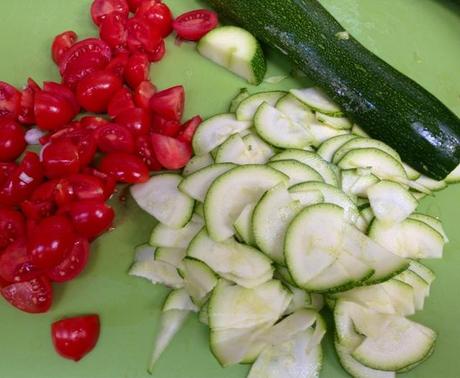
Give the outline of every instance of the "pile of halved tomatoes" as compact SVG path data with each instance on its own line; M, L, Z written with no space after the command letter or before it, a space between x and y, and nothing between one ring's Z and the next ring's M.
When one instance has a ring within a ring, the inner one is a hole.
M94 0L90 14L99 31L99 37L79 40L76 33L68 31L56 36L52 45L52 57L62 77L62 82L44 82L41 87L30 78L22 91L0 81L0 284L2 296L12 305L25 312L34 313L46 312L52 304L52 283L72 280L81 273L88 261L90 242L111 228L115 212L106 202L114 192L117 183L137 183L146 181L151 171L182 168L192 156L191 139L202 118L197 116L182 124L184 104L184 88L180 85L159 91L149 79L149 64L161 60L165 54L164 38L175 30L179 38L196 40L217 25L217 17L213 12L202 10L191 12L174 19L167 5L158 0ZM26 151L26 141L40 145L39 153Z

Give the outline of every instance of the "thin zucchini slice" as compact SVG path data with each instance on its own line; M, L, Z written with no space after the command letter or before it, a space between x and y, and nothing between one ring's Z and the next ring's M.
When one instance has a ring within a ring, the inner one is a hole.
M168 287L175 288L182 288L184 284L182 279L178 273L176 267L168 263L163 262L154 260L149 261L145 261L135 262L132 266L129 271L129 275L144 278L150 281L154 284L161 284Z
M320 182L324 180L321 175L315 170L309 166L300 162L296 160L281 160L277 161L273 161L268 163L269 166L283 173L289 177L288 187L301 183L312 181L316 181Z
M352 124L350 120L344 117L338 117L330 116L321 112L317 111L316 113L316 117L318 121L328 126L338 129L346 130L350 130L352 128Z
M371 173L369 169L361 169L352 169L342 170L341 175L341 184L342 190L346 193L351 196L357 196L361 198L367 198L368 194L367 193L368 189L379 182L379 178Z
M202 202L196 202L195 205L194 210L194 214L195 214L203 218L204 220L204 206Z
M211 117L200 124L194 135L192 143L194 151L196 155L203 155L209 153L224 142L228 137L232 135L248 129L251 127L252 123L248 121L239 121L236 119L234 114L226 113Z
M197 155L192 157L185 167L184 166L183 173L182 171L183 176L187 176L197 171L214 163L214 160L210 154L205 154L199 156Z
M247 98L251 95L247 89L248 88L241 88L238 94L233 98L229 107L229 113L235 113L236 110L241 102Z
M186 255L186 248L173 248L161 247L156 249L155 260L157 261L161 261L169 264L177 268L181 265L182 261Z
M302 126L307 129L310 124L316 120L315 115L311 109L292 95L288 94L282 98L276 103L276 108L283 113L293 122L297 124Z
M354 124L352 128L352 134L363 137L371 138L370 137L359 125L355 124Z
M286 95L286 92L280 91L270 91L268 92L262 92L254 94L242 101L236 110L236 118L241 121L253 121L254 117L260 106L264 103L274 106L278 101L278 100Z
M222 26L212 30L201 38L197 46L198 53L243 78L251 84L257 85L262 82L266 72L266 63L262 48L256 38L250 33L242 28L234 26Z
M409 285L413 288L414 301L415 305L415 310L419 311L423 310L425 298L429 296L430 289L430 285L421 277L416 273L409 269L395 277L396 279L404 282Z
M275 153L274 149L270 145L266 143L259 137L253 134L249 134L243 137L239 134L235 134L228 138L217 150L215 158L216 163L232 163L240 165L253 164L265 164Z
M434 272L429 268L418 261L412 260L410 263L409 269L418 275L425 281L430 285L432 284L436 277Z
M384 180L370 187L367 192L371 208L377 219L385 223L399 223L406 219L410 214L414 212L418 205L417 201L408 190L407 190L401 185L395 182L393 182Z
M327 96L322 90L318 88L312 87L313 88L299 89L291 89L290 92L292 95L315 111L319 111L325 114L338 116L342 114L342 112L338 105L336 104L330 99Z
M182 179L181 175L167 173L154 176L145 183L133 185L130 189L131 194L139 206L162 223L170 227L176 228L180 228L186 225L190 220L193 214L194 200L180 191L177 188Z
M357 149L370 148L375 148L380 150L388 154L396 160L401 161L399 154L393 149L384 143L378 140L370 138L363 137L361 138L355 138L351 140L338 149L334 156L333 161L336 165L349 151Z
M202 217L194 214L189 222L182 228L178 229L169 227L160 223L153 229L150 239L150 245L157 247L182 248L186 248L195 235L199 232L204 225L204 221Z
M343 135L339 135L331 138L323 142L319 147L317 152L325 161L331 162L337 150L346 143L358 136L351 134L345 134Z
M407 176L410 180L417 180L421 175L420 173L407 164L403 162L402 163L402 164L406 172Z
M431 227L441 234L443 237L446 244L449 240L446 233L445 232L442 223L439 219L425 214L417 213L413 213L408 217L411 219L417 220L427 224L427 225Z
M232 169L236 167L236 164L226 163L220 164L213 164L198 171L186 177L182 180L178 186L179 190L184 193L200 202L204 202L207 193L209 188L216 179L218 177Z
M184 288L196 305L201 307L207 300L209 295L217 284L218 279L214 272L204 263L198 260L188 257L183 260L183 267L181 271L184 281Z
M416 180L415 179L415 183L421 185L427 189L431 191L438 191L446 188L448 186L447 185L446 181L442 180L440 181L434 180L426 176L422 175Z
M182 310L187 311L198 312L198 308L191 300L190 296L184 288L173 290L168 294L163 305L162 310L164 312L174 310Z
M244 287L254 287L271 279L273 274L273 269L270 261L266 256L256 249L231 239L219 243L212 240L208 235L204 228L191 242L187 251L187 255L203 262L219 275Z
M325 183L336 186L338 186L338 180L336 175L334 171L331 167L329 163L313 152L296 149L288 149L274 156L270 161L289 160L296 160L300 162L309 166L319 173L323 179Z
M235 230L233 226L236 220L246 205L257 202L265 192L279 183L288 181L287 176L276 170L267 166L255 165L247 165L245 166L237 167L218 177L210 187L207 193L204 205L204 210L207 228L210 236L217 241L223 241L234 235Z
M284 148L302 148L309 145L312 140L312 135L302 126L293 122L283 113L274 107L264 102L258 109L254 117L254 124L258 134L266 141L275 147Z
M136 262L147 261L145 260L150 261L155 258L156 250L157 249L148 244L143 244L136 247L135 246L134 253L134 261Z
M339 129L317 122L314 122L309 125L309 129L314 138L312 143L314 147L319 147L323 143L328 140L334 137L344 135L350 135L349 130Z
M241 213L235 222L234 227L237 233L245 243L252 246L256 245L253 229L252 223L253 213L257 203L251 203L246 206Z

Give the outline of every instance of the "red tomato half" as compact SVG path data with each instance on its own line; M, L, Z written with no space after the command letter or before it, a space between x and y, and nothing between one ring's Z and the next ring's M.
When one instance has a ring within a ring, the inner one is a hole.
M150 51L146 52L150 62L157 62L159 61L165 56L166 52L166 46L164 40L162 40L154 51Z
M153 28L158 31L163 38L170 34L172 30L172 14L168 6L165 4L155 0L146 0L141 3L136 12L136 17L140 17L146 19Z
M110 122L104 118L100 116L85 116L80 119L80 123L82 127L82 128L93 131L96 130L102 126L107 124Z
M83 174L90 175L96 178L101 182L104 192L104 200L106 200L110 198L114 191L116 187L116 178L106 173L100 171L96 169L87 167L83 170Z
M129 8L132 13L135 13L138 8L140 5L144 0L127 0Z
M22 123L22 124L31 125L35 124L34 105L35 97L35 93L40 92L40 88L30 77L26 86L21 93L20 106L18 114L18 121Z
M122 87L117 91L111 99L108 106L108 113L110 117L114 118L121 112L127 109L130 109L135 107L133 100L133 96L130 90L126 87Z
M162 167L158 161L153 150L151 139L150 135L141 135L136 140L136 153L143 161L146 164L150 171L160 171Z
M144 109L148 109L149 107L149 103L151 98L156 92L156 87L149 81L142 81L136 88L134 92L134 103L139 107Z
M53 135L52 134L51 141L53 142L59 140L66 140L72 142L77 148L79 157L80 167L84 167L88 165L92 160L97 150L97 146L93 131L89 128L83 128L76 126L74 127L70 127L61 130Z
M19 239L8 246L0 256L0 278L5 281L11 283L31 280L41 274L41 270L31 262L31 258L27 251L27 244L25 239Z
M17 166L15 163L11 162L3 163L5 162L0 162L0 188L3 186L13 173L16 170Z
M30 280L11 284L2 288L1 291L2 296L13 306L22 311L29 313L43 313L48 311L52 304L53 294L52 287L48 278L41 276Z
M78 361L93 349L97 343L100 332L100 321L98 315L87 315L83 316L63 319L56 322L51 325L51 331L52 341L56 351L62 357L76 361Z
M185 13L175 19L173 23L173 27L179 37L186 40L195 41L199 40L206 34L217 26L218 22L218 18L215 12L205 9L200 9Z
M131 108L123 111L119 113L115 119L115 122L120 125L131 131L134 136L149 134L151 124L151 120L150 113L146 109L138 108Z
M129 59L129 54L123 52L118 54L110 61L110 63L106 66L105 70L114 74L121 78L123 78L124 71Z
M21 203L21 210L26 216L28 220L35 221L39 221L55 213L56 209L56 203L55 199L58 185L60 180L54 179L55 180L50 180L43 183L35 189L29 198Z
M87 200L85 201L80 201L72 204L69 209L69 215L73 226L78 233L83 236L92 239L104 233L111 227L115 214L113 209L102 201Z
M202 122L202 118L199 116L195 116L184 124L182 127L184 129L178 134L177 139L183 142L188 143L192 143L192 140L196 130L198 127Z
M185 143L170 137L158 134L152 134L151 138L153 149L158 160L163 167L174 170L182 168L186 165L192 156L193 152L189 143Z
M0 252L4 249L9 245L17 240L25 237L26 233L25 221L23 215L18 211L6 208L0 208ZM1 269L1 263L0 266Z
M86 238L78 237L74 242L72 248L61 262L53 268L47 272L47 276L54 282L64 282L72 280L78 276L83 271L87 264L89 257L89 244Z
M64 82L72 88L82 79L91 73L92 73L105 68L110 61L112 53L110 47L102 40L94 38L89 38L76 43L68 50L64 54L59 65L59 69Z
M113 50L122 50L126 48L127 36L127 18L119 14L112 14L107 15L100 25L100 29L99 33L101 39L107 43Z
M44 219L40 222L29 236L28 245L28 252L31 258L32 263L40 268L49 269L55 266L64 258L69 251L75 239L75 234L73 230L71 222L65 217L60 215L55 215Z
M161 91L154 94L151 99L149 105L151 110L156 114L166 119L180 122L184 110L185 94L183 86L176 86Z
M162 40L160 32L152 27L146 20L136 17L132 17L134 18L129 19L127 24L128 34L127 43L129 51L133 53L140 52L154 52Z
M134 151L134 139L132 133L126 127L113 123L108 123L97 130L96 135L96 139L99 150L106 153L113 152L127 152L129 153Z
M66 31L56 36L53 41L51 49L52 58L55 63L59 65L60 62L64 54L77 40L77 34L72 31Z
M76 94L79 104L88 111L98 113L106 111L111 99L118 90L122 87L122 83L119 77L112 73L105 71L97 71L87 76L78 83L76 90Z
M43 147L42 154L42 161L45 175L50 178L63 177L78 172L80 168L80 165L78 149L76 145L70 141L65 139L53 142Z
M54 130L62 127L71 121L76 114L71 104L64 98L48 92L41 91L35 94L34 109L34 113L37 125L43 130Z
M177 137L180 131L181 131L182 127L180 123L174 120L168 120L164 118L154 114L152 124L152 128L153 132L171 137Z
M17 123L10 117L4 117L0 119L0 161L6 162L7 161L13 161L17 159L21 154L24 150L26 146L25 137L25 132L22 126Z
M147 181L149 178L149 171L146 165L139 157L123 152L114 152L106 155L102 158L99 164L99 170L116 178L119 182L130 183L141 183Z
M65 99L72 107L76 115L80 111L80 107L76 98L73 92L65 85L53 82L43 82L43 91L57 96Z
M96 25L100 25L101 23L108 15L117 14L127 19L129 12L129 8L126 0L94 0L91 7L91 16L93 21Z
M130 56L124 72L124 77L127 83L131 88L135 88L143 81L147 80L149 76L149 72L150 64L148 57L144 54L137 53Z
M14 87L6 82L0 81L0 117L10 114L14 116L17 116L20 106L20 101L21 95L19 91Z
M103 185L100 179L88 174L74 174L58 181L57 188L54 199L57 204L61 206L67 205L72 202L88 200L93 200L104 201L106 198Z

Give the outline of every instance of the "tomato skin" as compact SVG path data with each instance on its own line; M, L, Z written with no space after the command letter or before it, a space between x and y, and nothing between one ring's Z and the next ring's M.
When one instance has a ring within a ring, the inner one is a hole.
M43 130L54 130L62 127L71 121L76 114L76 113L71 103L70 103L64 98L48 92L41 91L41 92L35 94L34 113L37 126Z
M82 273L88 262L89 256L89 243L87 239L83 237L77 237L66 257L58 264L46 273L48 277L51 281L60 283L70 281L74 279Z
M149 133L151 124L151 120L150 113L146 109L138 108L131 108L133 109L128 109L121 112L115 117L115 122L120 125L131 131L134 136L144 135Z
M92 160L95 154L97 149L97 145L94 136L94 132L89 128L82 128L81 126L75 125L61 130L51 136L51 142L59 140L65 140L69 141L74 144L77 148L79 157L80 167L84 167L88 165Z
M21 203L20 206L22 211L28 220L38 221L51 215L56 211L55 195L57 190L57 185L61 181L57 179L53 179L40 184L33 192L30 197Z
M112 73L104 71L97 71L87 76L78 83L76 90L76 94L78 102L85 110L96 113L105 112L113 95L122 87L122 83L119 77Z
M104 41L114 50L122 50L126 48L127 34L127 18L122 15L115 13L107 15L101 23L99 32L100 38Z
M144 0L127 0L129 8L132 13L135 13L138 8L140 5Z
M29 236L27 247L31 262L38 267L44 269L50 269L63 260L63 259L70 249L75 238L75 234L71 223L66 217L59 215L53 215L41 221Z
M76 42L78 38L76 33L73 31L65 31L54 38L51 49L51 53L53 61L58 65L66 51Z
M26 152L20 164L11 172L9 176L0 188L0 205L11 206L17 205L29 197L32 192L39 186L43 179L43 170L38 155L32 152Z
M1 251L17 240L25 237L26 233L25 221L23 215L18 211L12 209L4 208L0 208L0 251ZM1 263L0 268L1 270Z
M35 93L41 90L39 87L33 80L29 78L27 86L21 91L20 105L18 113L18 121L23 124L28 125L32 125L36 123L35 120L34 109Z
M144 52L153 52L158 46L161 43L162 39L160 32L152 27L146 20L138 17L134 17L128 20L127 25L128 34L127 43L128 48L131 53Z
M53 323L51 326L51 331L52 341L56 351L62 357L76 361L78 361L91 351L97 343L100 333L100 321L98 315L87 315L76 317L63 319Z
M20 106L20 101L21 95L19 91L14 87L6 82L0 81L0 117L7 115L17 116Z
M114 74L120 78L121 80L123 77L124 71L129 59L129 54L124 52L121 52L114 57L106 67L105 70Z
M113 123L108 124L103 126L97 130L96 135L96 139L99 150L106 153L115 152L127 152L129 153L134 151L134 139L132 133L127 128L117 124Z
M13 283L2 288L1 293L4 298L13 306L22 311L29 313L43 313L48 311L52 305L53 295L52 287L48 278L43 276L39 276L28 281Z
M149 72L150 64L148 57L144 54L137 53L130 56L124 72L124 77L126 81L131 88L135 88L143 81L147 80L149 76Z
M1 162L0 160L0 188L4 185L13 173L16 170L17 166L14 162Z
M113 152L104 156L99 163L99 170L116 178L118 182L129 183L141 183L147 181L149 178L149 172L147 167L143 161L138 157L134 155L122 152Z
M77 83L91 73L104 69L111 60L112 54L110 47L102 40L94 38L89 38L76 43L68 50L63 55L59 65L59 70L64 81L70 88L74 89Z
M159 44L154 51L150 51L146 52L150 62L157 62L161 60L165 56L166 52L166 47L165 42L163 39Z
M192 156L193 152L190 144L182 142L176 139L166 136L158 134L151 134L152 147L158 160L163 167L174 170L182 168L186 165Z
M117 14L127 19L129 12L129 8L126 0L94 0L91 6L91 16L93 20L96 25L100 26L102 22L106 17L110 15Z
M100 182L103 188L104 196L104 200L108 200L110 198L114 191L116 187L116 180L113 176L93 168L88 168L83 169L83 174L90 175L98 179Z
M80 111L80 107L76 98L73 92L66 86L62 84L54 82L47 82L49 81L43 83L43 91L64 99L70 104L76 115Z
M111 99L108 106L108 113L110 117L114 118L121 112L127 109L130 109L135 107L133 100L133 96L130 90L126 87L122 87L117 91Z
M152 111L156 114L166 119L180 122L184 110L185 94L183 86L176 86L161 91L154 94L150 100L149 106Z
M77 146L68 140L58 140L43 147L42 154L43 164L45 175L50 178L64 177L70 174L76 173L79 171L80 167L79 155Z
M85 201L81 201L71 204L69 208L69 214L73 227L78 233L78 234L91 239L95 238L107 231L112 225L115 215L114 210L102 201L87 200Z
M156 157L151 143L151 139L149 135L142 135L136 138L136 153L143 161L147 166L150 171L160 171L162 167L158 161Z
M149 23L154 29L159 31L160 35L164 38L170 34L172 30L172 23L173 17L171 12L169 8L166 4L159 2L155 0L146 0L141 3L136 12L136 17L140 17L146 19Z
M141 82L136 88L133 96L135 105L138 107L145 109L149 109L149 103L151 98L156 92L156 88L151 82L146 80L146 81Z
M24 150L26 146L25 137L25 132L22 126L21 126L10 117L4 117L0 119L0 161L13 161L17 159L21 154Z
M178 134L177 139L185 143L187 143L191 144L196 130L202 122L203 121L201 117L200 116L196 116L191 119L182 125L182 131Z
M108 120L102 117L98 116L85 116L80 119L80 121L81 127L87 130L95 131L96 130L102 126L108 124L109 122Z
M177 137L180 132L182 128L179 122L173 120L169 120L159 116L155 115L153 117L152 126L153 132L171 137Z
M9 245L0 256L0 278L6 282L11 283L15 282L28 281L42 274L41 270L31 262L31 259L27 252L27 244L25 239L19 239Z
M218 23L218 18L216 13L206 9L198 9L183 14L176 18L173 23L173 28L179 37L185 40L193 41L197 41L210 31L216 27Z

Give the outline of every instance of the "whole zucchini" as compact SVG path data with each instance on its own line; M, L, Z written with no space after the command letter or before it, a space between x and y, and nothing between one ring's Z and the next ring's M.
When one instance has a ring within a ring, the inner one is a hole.
M351 36L343 38L344 29L317 0L207 0L215 9L251 32L262 41L286 54L293 63L319 85L335 101L341 106L347 115L373 137L383 141L397 150L405 162L422 173L438 180L443 179L460 164L460 119L424 88L386 63L368 50Z

